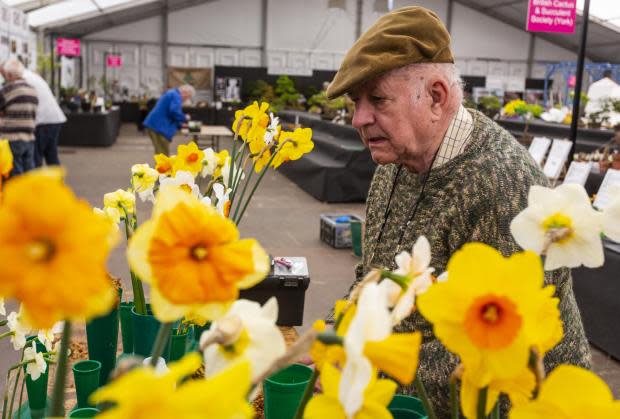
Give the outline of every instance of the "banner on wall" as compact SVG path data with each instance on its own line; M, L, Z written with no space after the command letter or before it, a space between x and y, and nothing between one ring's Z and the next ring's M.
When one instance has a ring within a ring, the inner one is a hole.
M212 89L212 68L195 68L173 67L168 67L168 88L178 87L185 84L191 85L198 91L207 91Z
M73 57L81 55L81 45L79 39L63 38L56 38L56 53L60 56L73 56Z
M111 68L115 68L123 66L122 65L122 57L119 55L115 55L111 54L106 56L106 66Z
M526 30L533 32L545 32L564 33L571 34L575 32L576 14L576 0L529 0L527 16L527 21Z

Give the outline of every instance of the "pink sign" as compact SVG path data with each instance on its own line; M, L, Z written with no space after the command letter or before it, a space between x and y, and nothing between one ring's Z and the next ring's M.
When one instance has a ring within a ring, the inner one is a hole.
M575 29L576 15L576 0L529 0L527 19L527 31L540 32L574 33Z
M108 67L121 67L122 65L122 57L119 55L108 55L106 61L107 68Z
M61 38L57 38L56 41L56 51L58 55L63 56L80 56L81 54L80 39Z

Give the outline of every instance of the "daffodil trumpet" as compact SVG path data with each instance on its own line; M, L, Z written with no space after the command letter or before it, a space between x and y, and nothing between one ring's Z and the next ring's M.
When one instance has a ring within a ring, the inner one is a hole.
M57 358L58 362L52 396L52 400L50 412L50 417L64 417L64 400L66 379L68 355L68 350L70 342L71 330L71 322L65 319L60 346Z

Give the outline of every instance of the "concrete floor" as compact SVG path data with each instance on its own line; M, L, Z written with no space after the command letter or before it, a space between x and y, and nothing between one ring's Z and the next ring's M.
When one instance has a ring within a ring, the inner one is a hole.
M303 191L285 177L275 172L269 172L252 202L240 226L242 236L256 238L271 255L278 256L303 256L307 258L311 279L311 284L306 294L303 328L309 327L315 319L322 318L336 299L344 295L353 279L353 269L358 260L350 250L335 250L319 240L319 217L321 213L355 213L364 216L364 204L328 204L319 202ZM152 148L148 137L137 132L135 125L123 125L117 144L109 148L60 147L60 160L67 170L67 181L77 195L86 199L94 206L103 207L102 199L105 193L129 186L130 168L134 163L148 163L153 165ZM610 385L616 397L620 397L620 364L593 347L594 370ZM109 269L113 275L122 278L126 292L132 292L125 255L125 246L123 242L113 253L109 261ZM6 338L0 342L0 372L6 371L9 366L16 362L16 353ZM148 218L151 205L139 203L138 208L139 222ZM4 393L5 379L0 379L0 394ZM186 139L176 136L173 147ZM7 311L15 307L8 305Z

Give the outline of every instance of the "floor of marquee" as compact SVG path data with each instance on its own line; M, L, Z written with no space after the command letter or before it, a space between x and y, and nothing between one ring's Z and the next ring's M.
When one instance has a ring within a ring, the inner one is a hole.
M336 250L319 240L319 217L321 213L345 213L364 214L364 204L328 204L317 201L282 175L271 171L265 177L240 226L242 236L257 238L272 256L302 256L307 257L311 279L311 285L306 294L304 321L304 328L309 327L315 319L322 318L336 299L344 295L353 278L353 268L358 260L349 249ZM121 128L118 141L110 148L60 147L60 160L67 170L67 182L79 196L88 200L92 206L103 207L103 194L129 186L130 168L134 163L148 163L153 166L153 149L149 138L144 134L138 132L134 124L124 124ZM620 363L593 348L594 369L611 387L616 397L620 397ZM125 244L121 243L114 251L108 264L111 274L122 278L125 290L131 293L131 288L125 256ZM4 376L8 367L16 362L17 354L7 338L0 342L0 373ZM150 204L138 203L138 218L143 221L149 217ZM186 138L176 136L172 149ZM5 378L0 380L0 395L4 392L5 382ZM7 311L15 309L14 305L8 304ZM222 147L231 143L222 141Z

